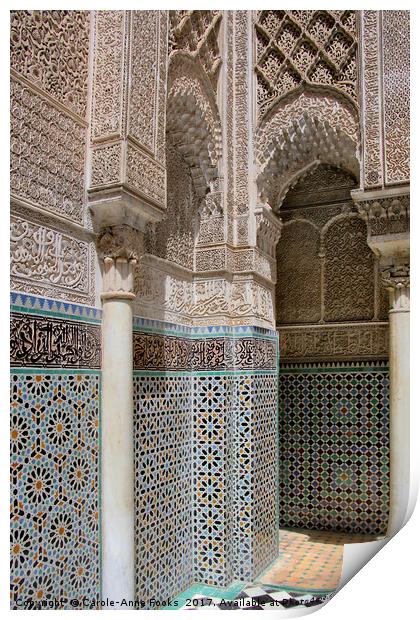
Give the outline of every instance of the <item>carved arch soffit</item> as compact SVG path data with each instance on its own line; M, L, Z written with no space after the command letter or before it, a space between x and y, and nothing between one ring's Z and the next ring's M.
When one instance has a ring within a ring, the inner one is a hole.
M358 178L360 166L358 158L359 144L358 117L354 107L348 105L342 98L338 99L330 91L322 90L308 89L295 97L281 100L266 116L256 133L256 157L259 170L257 185L262 202L266 202L277 212L287 193L303 175L307 174L320 164L332 165L340 168Z
M166 129L171 141L183 156L190 167L192 177L197 194L200 198L204 197L208 188L212 188L219 175L219 161L221 157L221 124L214 93L210 81L197 61L191 58L185 52L176 52L171 57L169 66Z

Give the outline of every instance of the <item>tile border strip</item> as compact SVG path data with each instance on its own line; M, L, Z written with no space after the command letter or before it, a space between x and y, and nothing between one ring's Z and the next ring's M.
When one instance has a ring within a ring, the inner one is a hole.
M42 316L47 316L60 318L64 318L97 324L101 322L102 311L100 308L58 300L11 291L10 298L11 310L15 312L36 314Z
M279 374L310 374L315 373L346 372L358 372L379 371L377 370L386 371L390 370L388 361L380 361L376 362L368 361L366 362L348 362L350 363L340 362L334 364L330 362L323 363L319 362L313 363L297 363L280 365L279 370Z

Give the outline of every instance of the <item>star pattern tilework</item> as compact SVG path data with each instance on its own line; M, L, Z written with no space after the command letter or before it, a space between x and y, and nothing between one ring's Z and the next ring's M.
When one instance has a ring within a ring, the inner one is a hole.
M136 593L138 598L148 601L153 597L165 598L188 587L192 578L191 471L191 378L187 376L145 376L134 374L134 431L135 453L135 499L136 521L135 537L136 549Z
M279 384L280 445L280 526L380 535L385 533L388 519L389 493L389 379L387 367L381 363L375 365L371 363L356 367L350 363L331 368L319 364L306 367L296 364L281 368Z
M87 597L92 600L99 595L99 477L98 469L99 441L99 406L100 378L97 372L79 374L71 371L55 373L28 370L24 372L14 372L12 376L11 399L11 606L16 609L21 608L29 598L35 603L55 599L64 601L59 607L68 607L69 599Z

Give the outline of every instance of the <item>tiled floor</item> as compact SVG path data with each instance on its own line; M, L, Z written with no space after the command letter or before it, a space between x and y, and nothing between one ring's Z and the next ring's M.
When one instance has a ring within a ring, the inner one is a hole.
M339 583L341 576L344 544L364 542L373 539L367 536L305 530L280 530L280 552L279 557L269 569L259 577L258 581L262 583L280 585L290 588L295 588L313 590L335 590Z
M253 584L237 582L224 589L197 584L179 596L176 608L196 610L212 608L216 610L240 610L287 609L301 605L308 607L322 604L331 597L339 584L342 568L344 545L372 540L372 537L366 536L304 530L280 530L280 538L279 557L268 570L258 577Z

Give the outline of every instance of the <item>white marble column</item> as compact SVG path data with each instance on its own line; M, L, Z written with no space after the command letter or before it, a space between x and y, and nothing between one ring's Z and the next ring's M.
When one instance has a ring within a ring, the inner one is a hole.
M132 302L135 297L133 269L137 259L136 250L125 245L130 239L123 226L102 235L98 242L98 249L103 261L102 326L102 377L101 458L102 474L101 478L102 512L102 600L109 600L108 609L119 609L123 599L134 600L135 588L134 505L133 398L133 317Z
M394 260L392 264L383 268L381 273L384 285L388 288L390 297L389 325L390 337L390 354L389 358L390 378L390 505L387 535L391 537L397 533L405 523L409 497L410 473L410 411L409 376L410 370L409 361L410 307L409 284L409 266L408 261Z

